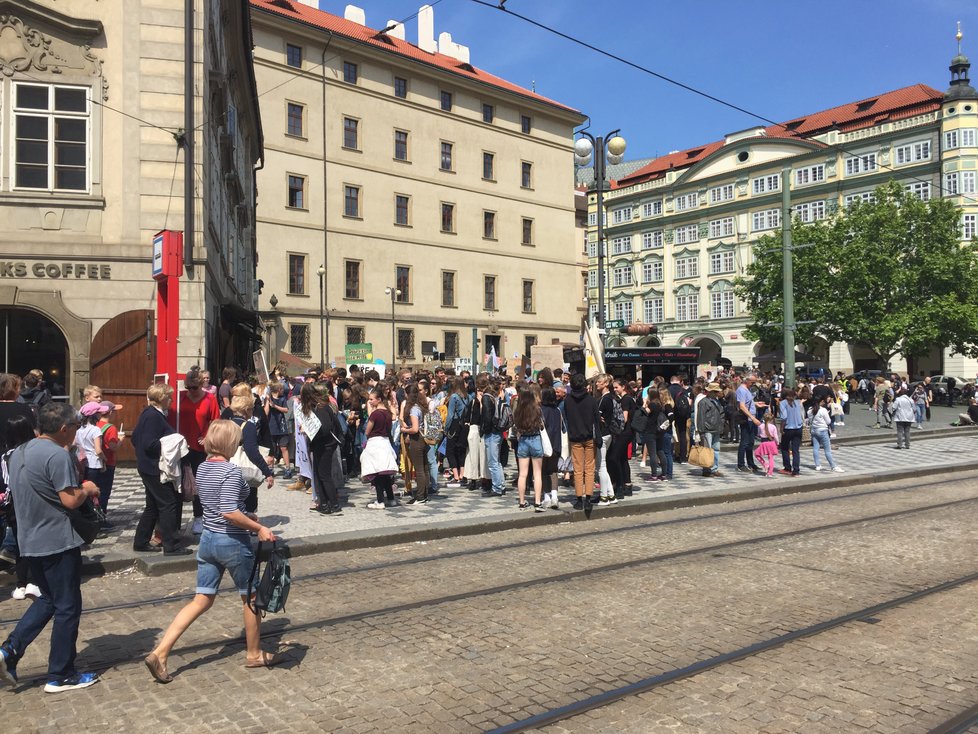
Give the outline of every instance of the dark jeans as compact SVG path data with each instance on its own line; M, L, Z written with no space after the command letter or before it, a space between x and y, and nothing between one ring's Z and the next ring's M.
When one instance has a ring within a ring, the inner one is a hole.
M677 444L675 454L675 458L678 463L684 463L688 457L688 417L674 417L674 423L676 428Z
M51 637L48 664L48 681L60 681L75 674L76 644L82 607L81 582L81 552L79 547L51 555L28 558L34 580L42 592L42 597L33 601L4 644L11 653L14 665L22 657L27 648L45 628L50 620L54 619Z
M752 469L757 469L753 454L755 439L757 432L757 426L752 422L748 422L740 424L740 438L738 450L738 459L737 464L739 468L746 466Z
M668 479L672 479L673 475L673 436L670 430L657 436L657 451L662 468L662 475Z
M338 490L333 481L333 474L334 454L339 447L335 444L323 448L313 453L313 470L317 499L320 506L338 507ZM418 469L419 475L423 473L423 469Z
M152 537L155 526L159 524L163 542L164 551L178 550L179 544L179 533L181 502L172 483L163 484L160 480L159 474L147 474L139 471L146 493L146 505L135 530L134 547L140 547L148 545Z
M615 492L620 494L625 484L630 482L630 470L628 466L627 451L632 439L631 430L624 433L612 436L606 457L609 475Z
M780 446L783 464L784 469L795 475L799 474L800 470L800 449L802 434L802 429L784 429Z
M99 505L103 512L107 512L107 508L113 485L116 467L114 466L106 466L94 480L100 491L99 498Z
M182 460L182 465L189 464L195 477L200 464L206 459L206 453L201 451L190 449L188 453ZM194 494L192 499L193 513L194 518L203 518L203 509L198 496ZM181 505L181 515L182 513L182 503Z

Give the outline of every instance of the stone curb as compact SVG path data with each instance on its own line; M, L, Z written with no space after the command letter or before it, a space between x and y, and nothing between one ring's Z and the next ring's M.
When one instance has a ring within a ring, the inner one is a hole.
M571 510L567 509L541 514L516 512L502 517L469 519L432 523L410 529L394 528L379 528L290 539L288 545L293 558L309 555L432 541L443 539L587 520L583 512ZM719 490L659 498L634 498L616 505L595 508L591 520L607 517L621 517L822 490L875 484L919 477L924 470L928 479L936 475L960 473L977 470L973 462L948 464L940 469L912 468L890 472L852 475L814 475L810 478L790 478L732 490ZM96 575L125 570L134 570L150 576L193 571L197 567L194 555L166 559L159 553L147 558L111 555L84 557L82 574Z

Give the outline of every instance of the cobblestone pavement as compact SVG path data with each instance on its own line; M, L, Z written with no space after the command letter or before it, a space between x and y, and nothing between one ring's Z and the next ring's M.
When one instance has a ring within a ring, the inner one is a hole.
M435 523L462 521L488 523L511 517L516 513L516 492L512 491L502 498L484 498L479 491L442 488L439 497L422 506L404 506L387 510L368 510L365 505L374 499L373 489L354 478L347 485L348 500L341 516L324 516L309 511L311 498L302 491L286 491L286 480L278 479L272 489L261 488L259 510L263 522L286 539L335 537L366 532L415 528ZM834 449L835 460L851 475L879 475L894 470L919 468L926 472L970 460L978 443L978 435L945 431L936 434L924 430L912 442L910 451L896 451L891 443L853 446L837 445ZM813 472L811 447L802 448L802 477L794 478L777 475L773 479L736 472L736 444L724 444L721 449L722 478L704 479L697 467L676 464L673 482L650 482L649 470L640 468L637 459L631 461L632 476L636 492L628 503L664 498L691 496L706 492L735 492L749 488L831 482L836 477ZM144 503L144 492L140 479L133 469L119 469L109 507L114 528L107 538L95 542L85 555L102 560L128 560L137 556L132 550L133 531ZM573 488L561 488L561 501L566 511L573 500ZM189 533L190 508L184 507L186 541L192 544L195 540ZM511 459L506 483L511 487L514 479L515 459ZM883 437L886 433L865 428L865 433Z
M5 731L59 732L82 723L89 733L136 726L159 732L381 731L416 732L485 731L577 700L976 571L973 548L978 536L978 473L850 489L621 518L615 524L573 523L294 559L296 580L286 613L265 619L266 646L283 645L288 663L275 670L244 669L239 604L230 591L186 633L171 658L172 685L153 683L139 661L179 607L176 599L192 587L192 572L156 578L122 573L86 580L78 665L106 671L98 686L52 697L35 684L43 671L48 636L42 635L20 665L25 684L14 691L0 689ZM552 726L550 731L925 731L974 703L978 583L879 614L880 624L853 623ZM26 604L5 598L0 603L0 632L5 632ZM142 605L98 611L97 606L130 601Z

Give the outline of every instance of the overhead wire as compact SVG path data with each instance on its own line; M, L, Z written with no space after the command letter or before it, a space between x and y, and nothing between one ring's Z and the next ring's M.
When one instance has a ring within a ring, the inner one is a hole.
M677 87L776 127L784 129L792 137L803 140L808 139L789 129L785 123L778 122L758 113L709 93L637 63L515 11L505 6L505 1L497 4L486 0L471 0L473 3L502 12L552 34ZM934 185L932 180L911 173L901 176L906 180ZM854 153L841 144L831 146L851 157L860 157L866 153ZM882 170L897 173L904 173L890 165L877 162L877 167ZM940 174L936 187L939 194L944 195L947 191ZM950 196L957 196L971 203L978 203L978 198L959 193Z

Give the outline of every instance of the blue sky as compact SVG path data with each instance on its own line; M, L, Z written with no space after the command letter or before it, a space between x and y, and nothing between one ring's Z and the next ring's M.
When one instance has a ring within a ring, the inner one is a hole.
M507 8L771 119L781 121L920 82L944 91L949 83L948 61L956 52L956 21L962 21L964 53L972 59L971 80L978 86L978 4L971 0L827 0L817 3L783 2L667 2L663 0L622 0L612 3L589 0L507 0ZM713 141L728 133L762 123L534 27L506 13L465 0L443 0L434 7L435 35L448 30L455 41L470 47L472 64L528 88L589 114L595 135L620 127L628 143L626 158L649 157ZM415 12L423 2L407 0L357 0L366 13L367 24L380 29L388 19L401 19ZM347 2L320 0L322 9L341 15ZM416 21L407 23L407 40L417 41Z

